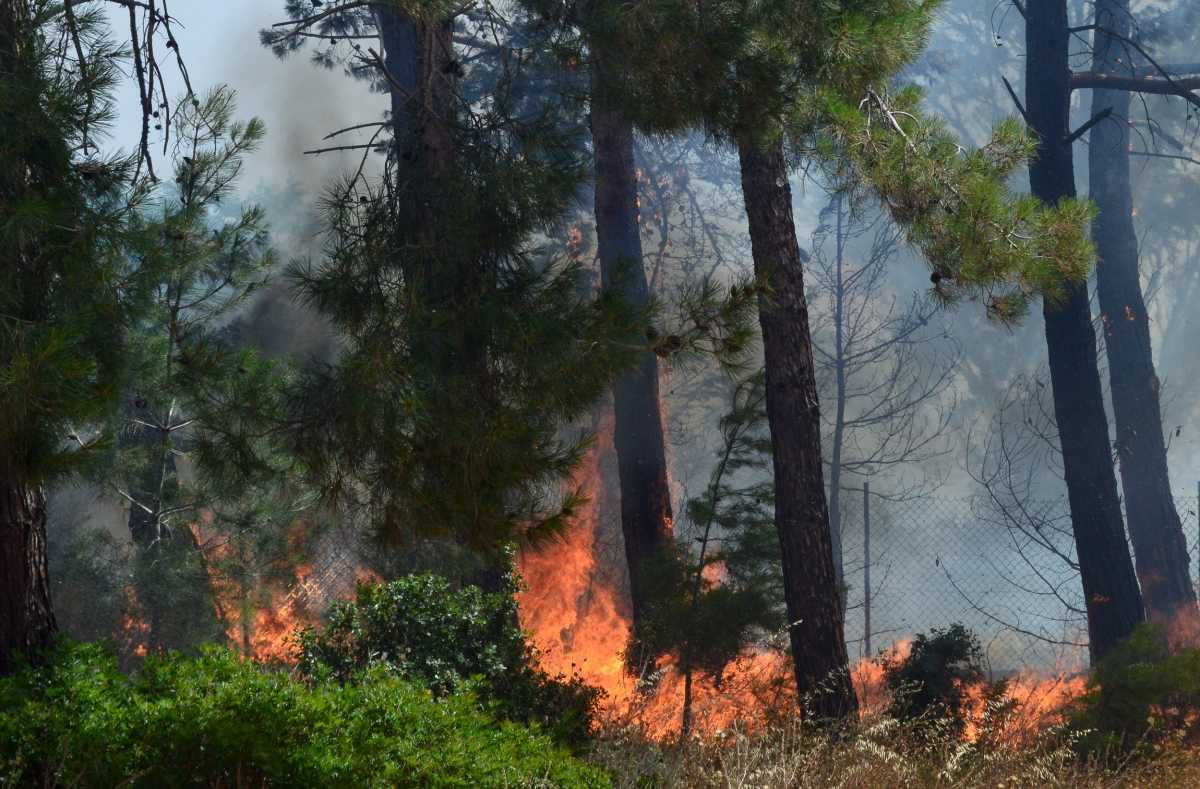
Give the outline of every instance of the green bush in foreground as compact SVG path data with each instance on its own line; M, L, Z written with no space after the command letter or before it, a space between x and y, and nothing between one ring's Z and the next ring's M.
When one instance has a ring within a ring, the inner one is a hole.
M212 648L199 657L150 658L136 678L121 674L113 656L96 645L64 645L47 666L0 680L0 786L89 786L170 787L231 785L292 787L491 786L607 787L606 774L575 761L539 732L485 715L470 692L434 699L428 690L376 668L355 677L354 683L315 682L310 685L240 660L228 651Z

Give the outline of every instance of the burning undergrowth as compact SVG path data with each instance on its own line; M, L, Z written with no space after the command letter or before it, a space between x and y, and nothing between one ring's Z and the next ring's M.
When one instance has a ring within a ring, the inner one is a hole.
M541 667L552 674L575 676L603 690L602 712L605 726L637 730L653 739L670 740L680 734L687 678L674 657L661 658L638 676L630 675L623 652L630 640L631 622L627 586L618 566L624 557L611 549L614 535L604 526L603 460L610 447L602 424L599 443L578 472L593 496L574 526L559 541L536 552L523 552L518 566L526 587L519 595L521 621L538 651ZM705 738L735 730L744 732L784 724L797 716L795 684L786 652L772 643L745 651L718 672L692 676L692 731ZM997 685L980 676L961 684L961 735L967 742L998 734L1015 745L1064 720L1064 706L1084 692L1086 685L1075 666L1058 670L1018 674ZM885 719L895 712L895 688L889 686L886 671L906 658L913 642L906 638L879 656L859 661L851 670L864 724ZM720 566L705 567L706 582L721 583Z
M608 431L600 429L600 441L579 470L579 477L594 493L575 524L554 544L520 554L518 563L524 586L518 595L520 621L537 651L538 666L550 675L573 677L602 690L601 731L635 731L652 741L677 742L681 727L687 678L674 657L660 658L639 676L630 675L624 651L630 639L631 615L619 533L611 526L612 503L604 498L605 453L612 450ZM227 639L245 655L260 661L287 661L294 658L292 636L298 628L315 625L332 602L351 595L357 582L379 580L364 570L342 536L333 531L311 540L309 527L298 523L290 539L297 542L293 554L310 556L311 560L295 566L285 582L254 583L258 598L245 594L246 586L216 571L234 548L196 528L196 540L213 572L211 579ZM1023 749L1066 723L1068 709L1089 690L1078 666L1062 666L1055 670L1019 673L994 683L991 676L965 674L955 679L957 738L961 743ZM797 718L795 685L786 651L766 643L743 652L717 672L696 673L692 678L691 731L701 739L719 739L788 727ZM897 683L889 681L888 671L908 658L915 642L905 638L878 656L859 661L851 669L863 731L905 718L897 713ZM123 628L125 639L136 646L143 631L136 616L130 615ZM709 565L704 580L717 585L724 580L720 565ZM129 611L136 611L136 600L130 599Z

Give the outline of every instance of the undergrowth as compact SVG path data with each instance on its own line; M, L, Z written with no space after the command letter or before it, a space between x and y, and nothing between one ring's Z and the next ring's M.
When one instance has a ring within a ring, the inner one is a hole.
M430 691L378 666L356 676L352 682L321 681L301 682L286 673L267 670L216 647L197 657L151 657L133 678L120 673L114 656L97 645L63 645L48 666L0 680L0 786L167 787L424 787L607 786L603 772L576 761L537 730L490 717L468 689L434 698Z
M834 735L791 722L751 732L730 730L717 737L663 745L649 740L634 729L607 729L599 734L588 760L609 772L616 787L632 789L691 787L698 789L874 789L881 787L974 787L994 789L1009 787L1200 787L1200 754L1177 741L1159 743L1136 755L1117 750L1081 756L1078 749L1082 733L1054 726L1017 745L1007 746L993 736L975 742L963 741L958 725L946 720L901 721L883 717Z

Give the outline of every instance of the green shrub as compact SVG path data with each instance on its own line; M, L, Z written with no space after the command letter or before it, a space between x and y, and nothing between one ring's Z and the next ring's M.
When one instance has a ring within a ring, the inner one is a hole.
M422 683L437 695L452 693L471 680L494 714L515 721L537 723L558 740L577 745L587 739L601 692L576 678L552 677L536 667L536 654L528 645L519 625L514 588L487 595L473 585L454 590L444 577L429 575L410 575L387 584L360 587L355 600L334 606L323 629L301 631L299 670L310 678L331 675L342 682L371 665L380 665L405 678Z
M978 638L962 624L956 623L945 629L932 628L929 635L919 634L914 637L909 654L903 658L893 657L883 659L883 668L886 685L894 696L889 713L902 721L928 717L948 722L955 731L961 731L965 725L968 711L964 703L964 687L984 683L983 656ZM1003 694L1003 684L991 684L987 690L988 698L997 699Z
M48 666L0 680L0 786L190 787L197 786L362 787L423 786L608 786L606 775L577 762L543 736L511 722L499 722L483 712L470 692L433 698L429 691L376 667L347 682L303 682L240 660L228 651L212 648L199 657L150 658L134 679L119 673L115 657L96 645L66 645Z
M1082 697L1073 724L1089 732L1080 745L1085 752L1113 748L1130 749L1139 744L1157 742L1168 736L1194 736L1200 724L1195 718L1200 709L1200 649L1181 649L1171 652L1161 626L1151 623L1141 624L1096 665L1089 681L1088 692Z

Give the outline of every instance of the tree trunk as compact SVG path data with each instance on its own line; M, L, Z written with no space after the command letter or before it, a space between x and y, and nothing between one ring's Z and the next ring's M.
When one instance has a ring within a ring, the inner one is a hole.
M642 567L645 561L672 544L672 516L659 395L657 359L653 353L646 353L636 369L619 379L614 387L614 439L620 485L621 519L630 584L633 618L636 627L647 604ZM636 171L633 160L633 125L605 93L602 57L596 56L593 61L591 123L595 160L595 217L603 288L618 287L632 304L644 307L649 301L649 289L643 265L638 216Z
M802 698L812 693L809 710L819 720L834 720L855 714L857 702L850 678L843 629L843 611L835 573L820 444L821 425L802 268L805 258L796 241L787 168L780 142L766 149L744 140L739 145L742 184L756 275L769 289L760 299L760 319L764 352L766 409L771 433L775 488L775 519L780 542L789 632L797 687Z
M1044 303L1043 310L1056 419L1061 443L1064 473L1087 613L1091 656L1095 662L1145 618L1124 532L1097 363L1097 352L1086 284L1069 285L1066 296L1060 304ZM1026 113L1040 144L1029 170L1032 193L1048 205L1075 196L1072 148L1068 143L1070 99L1066 0L1030 0L1026 7Z
M1137 571L1148 614L1153 621L1170 622L1180 610L1194 610L1196 599L1190 576L1186 541L1171 490L1161 416L1159 382L1154 366L1149 321L1140 283L1138 243L1134 225L1129 152L1130 143L1129 114L1132 96L1126 91L1092 90L1092 117L1110 108L1112 115L1091 129L1089 152L1090 196L1100 210L1092 230L1098 253L1097 290L1102 314L1123 493ZM1136 53L1106 32L1095 33L1093 71L1112 74L1131 73ZM1131 22L1129 0L1097 0L1096 23L1124 38L1130 36Z
M450 126L454 72L449 62L453 57L452 26L450 22L423 22L396 8L380 8L375 10L377 27L384 52L384 59L390 91L391 122L393 127L395 153L402 161L419 161L432 175L444 170L452 161L454 149Z
M18 656L36 662L41 652L51 645L57 627L50 602L46 544L46 507L44 491L38 486L25 485L10 474L0 481L0 676L10 673L15 666L14 658Z

